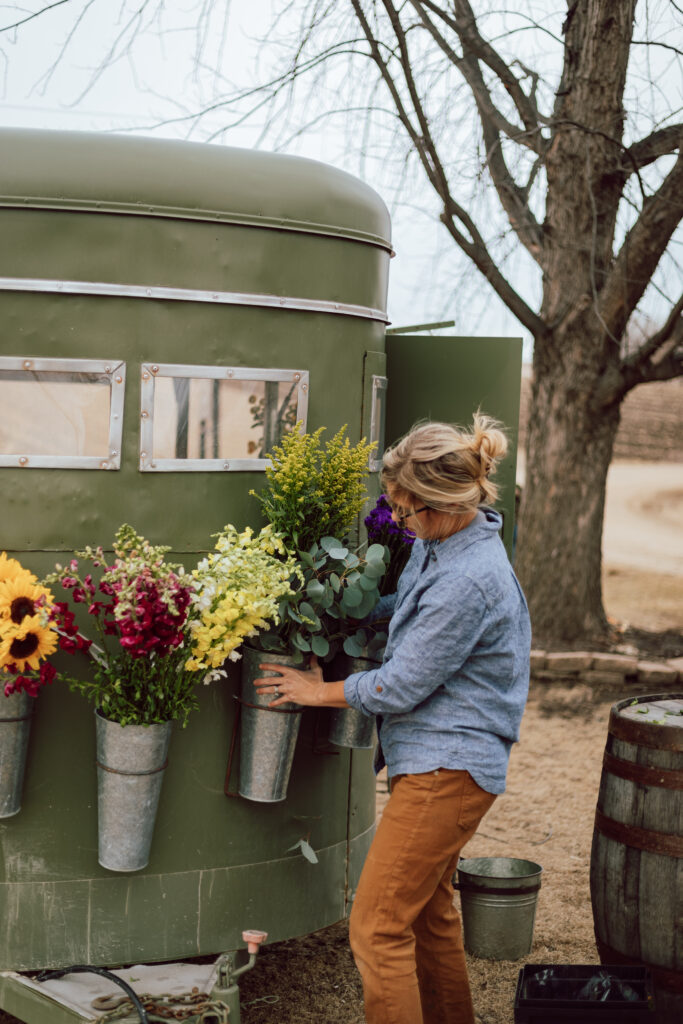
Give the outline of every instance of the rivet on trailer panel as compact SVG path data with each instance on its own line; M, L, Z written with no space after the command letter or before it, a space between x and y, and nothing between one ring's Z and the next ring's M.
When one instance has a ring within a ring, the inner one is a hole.
M26 466L28 463L28 458L24 456L23 456L19 458L19 464L22 466Z
M145 419L149 415L147 411L142 411L141 414L141 418Z
M227 462L223 464L223 468L224 470L228 470L230 468L230 464Z
M153 365L151 368L153 373L155 374L158 373L159 369L158 365Z
M33 361L28 360L24 361L23 366L26 369L30 369L32 366L32 362Z
M143 459L147 457L147 453L145 451L141 451L140 454L141 459Z
M116 383L122 383L122 379L124 379L120 376L117 376L115 379Z
M143 372L142 377L144 380L148 380L150 378L150 374L147 372Z

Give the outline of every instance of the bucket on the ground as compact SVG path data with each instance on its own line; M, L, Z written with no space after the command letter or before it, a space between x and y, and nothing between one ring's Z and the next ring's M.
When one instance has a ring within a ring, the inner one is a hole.
M531 861L500 857L496 858L472 858L459 861L454 887L460 891L465 947L466 951L478 957L499 960L515 960L528 955L531 950L538 894L541 886L541 866Z

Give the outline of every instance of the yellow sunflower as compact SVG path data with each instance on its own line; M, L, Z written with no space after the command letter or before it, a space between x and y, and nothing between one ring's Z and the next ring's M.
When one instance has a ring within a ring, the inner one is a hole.
M21 566L20 562L7 556L6 551L0 552L0 582L17 578L24 578L33 582L37 581L35 576Z
M4 667L9 664L15 665L20 673L29 669L38 670L40 661L54 652L57 646L58 638L54 629L44 624L43 616L37 615L25 616L18 626L6 618L0 625L0 666Z
M0 582L0 622L8 619L16 625L20 624L26 616L33 616L45 611L53 602L53 596L50 590L37 584L33 575L17 575Z

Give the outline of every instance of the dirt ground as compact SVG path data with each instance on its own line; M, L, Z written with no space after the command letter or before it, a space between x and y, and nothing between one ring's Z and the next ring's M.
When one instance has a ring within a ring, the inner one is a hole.
M596 691L583 684L533 684L522 727L521 741L512 751L507 792L497 800L463 855L516 857L540 863L544 869L531 954L523 961L501 962L468 958L478 1024L512 1024L514 993L519 970L524 963L597 963L589 893L589 863L594 814L610 706L619 698L643 691L636 687ZM605 605L616 629L615 646L624 651L640 652L649 657L683 657L683 464L661 465L655 473L648 464L620 464L611 472L606 519ZM348 949L347 926L343 922L314 935L264 947L256 967L241 980L243 1024L364 1024L360 981ZM378 784L378 813L387 801L386 784L381 778ZM642 539L647 537L649 555L642 559ZM18 1023L0 1011L0 1024Z

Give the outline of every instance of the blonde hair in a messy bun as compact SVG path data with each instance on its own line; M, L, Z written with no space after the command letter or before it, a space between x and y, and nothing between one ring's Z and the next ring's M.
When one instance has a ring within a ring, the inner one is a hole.
M382 476L383 485L414 496L430 508L444 512L465 513L496 502L499 490L489 477L495 472L497 462L507 453L508 442L501 423L477 411L474 417L471 431L440 422L429 422L415 426L412 430L384 454Z

